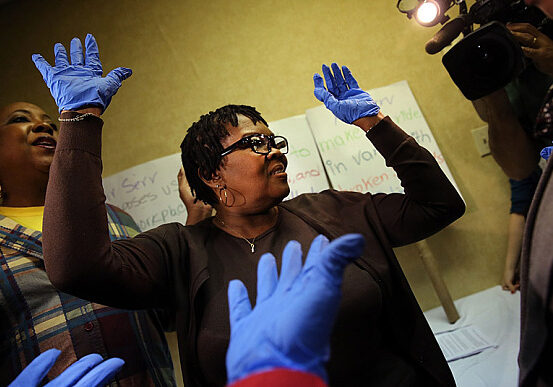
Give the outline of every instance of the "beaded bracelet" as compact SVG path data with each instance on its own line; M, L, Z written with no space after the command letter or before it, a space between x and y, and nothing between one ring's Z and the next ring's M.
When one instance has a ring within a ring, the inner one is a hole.
M63 122L75 122L82 121L88 117L92 116L96 116L95 114L91 113L84 113L86 114L79 115L75 117L71 118L62 118L60 117L59 116L58 121Z

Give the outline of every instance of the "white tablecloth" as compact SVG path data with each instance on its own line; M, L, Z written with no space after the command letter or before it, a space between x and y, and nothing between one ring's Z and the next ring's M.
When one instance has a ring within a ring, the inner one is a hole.
M450 362L449 364L458 386L463 387L514 387L518 385L518 369L517 360L520 332L520 293L511 294L498 286L454 301L461 318L454 324L449 323L441 307L430 310L424 313L434 333L440 332L468 325L473 325L479 328L492 342L497 343L498 347L485 350L479 354Z

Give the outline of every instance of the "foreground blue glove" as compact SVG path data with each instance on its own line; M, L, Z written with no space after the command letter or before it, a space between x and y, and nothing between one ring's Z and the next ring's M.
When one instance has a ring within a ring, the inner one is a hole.
M39 54L33 54L32 59L51 92L61 113L62 110L75 110L87 106L98 106L105 110L121 85L122 81L129 77L132 73L131 69L120 67L111 71L106 77L102 78L103 71L99 56L99 50L94 37L90 33L85 38L86 53L83 61L83 51L81 41L77 38L72 39L70 48L71 64L69 63L65 47L57 42L54 47L55 59L55 67L51 67L49 63Z
M322 69L328 90L325 88L323 79L318 73L314 74L313 78L315 87L314 92L315 97L320 101L338 118L346 123L350 124L362 117L375 116L381 110L369 94L361 89L348 68L342 65L342 72L336 63L332 63L332 73L328 66L323 65Z
M257 301L253 312L245 285L239 280L230 281L228 291L231 337L226 359L228 383L232 383L253 373L278 368L285 368L313 373L327 381L327 376L324 366L329 357L329 339L341 296L341 284L345 267L362 253L364 242L363 236L356 234L348 234L329 243L325 236L319 235L312 243L303 268L301 246L297 241L290 241L283 251L281 274L279 280L274 255L264 253L258 264Z
M85 387L91 387L104 386L111 380L124 364L124 361L118 358L112 358L104 361L100 355L96 354L90 354L76 361L57 377L46 385L52 387L66 386ZM35 387L42 385L41 382L55 362L61 352L56 349L50 349L36 357L18 376L8 387Z

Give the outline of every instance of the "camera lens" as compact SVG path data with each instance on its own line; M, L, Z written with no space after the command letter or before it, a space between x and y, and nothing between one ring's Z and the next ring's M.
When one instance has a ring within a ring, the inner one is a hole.
M503 87L519 74L524 65L522 52L520 46L514 39L505 26L497 22L492 22L469 34L453 47L443 56L442 61L454 82L468 99L475 100Z
M487 38L477 40L469 49L467 53L467 63L475 78L486 80L491 78L498 79L510 78L512 74L513 56L512 48L507 45L502 40L491 38Z

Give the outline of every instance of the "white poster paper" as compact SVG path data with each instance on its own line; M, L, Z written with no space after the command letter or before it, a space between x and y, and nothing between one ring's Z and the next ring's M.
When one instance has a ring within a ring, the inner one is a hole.
M322 105L301 115L269 123L270 129L276 134L282 135L289 140L289 148L287 173L291 191L285 200L293 198L303 193L319 192L329 187L325 171L335 189L363 192L403 192L395 172L385 166L384 160L358 127L344 124ZM165 223L176 222L185 223L187 214L178 194L177 174L181 165L180 152L172 155L147 162L105 178L103 182L107 201L130 213L141 229L145 231ZM450 180L455 183L432 134L425 121L406 81L369 91L372 96L386 114L432 153Z
M291 199L303 193L310 193L319 192L329 188L329 186L319 154L308 123L304 114L269 123L269 128L277 135L281 135L287 138L289 145L289 151L287 155L288 165L287 167L288 181L290 188L290 193L284 200Z
M177 222L185 223L187 215L186 209L179 197L177 175L181 165L180 152L138 165L103 179L103 184L107 201L129 213L134 219L142 231L145 231L166 223Z
M306 115L325 167L332 185L334 189L362 192L402 193L403 189L397 176L391 168L386 167L384 159L366 138L363 131L353 125L346 124L338 119L328 110L323 106L307 110ZM402 81L391 85L368 91L384 113L390 116L394 122L410 135L414 137L419 144L431 152L444 172L459 191L441 152L424 118L406 81Z
M104 189L108 202L121 208L133 217L143 232L165 223L178 222L185 224L187 215L186 209L179 197L177 175L181 165L180 152L138 165L103 179ZM302 193L319 192L329 187L321 161L305 115L300 115L269 123L269 126L274 133L286 137L289 142L288 165L287 170L289 183L291 191L286 199L290 199Z

